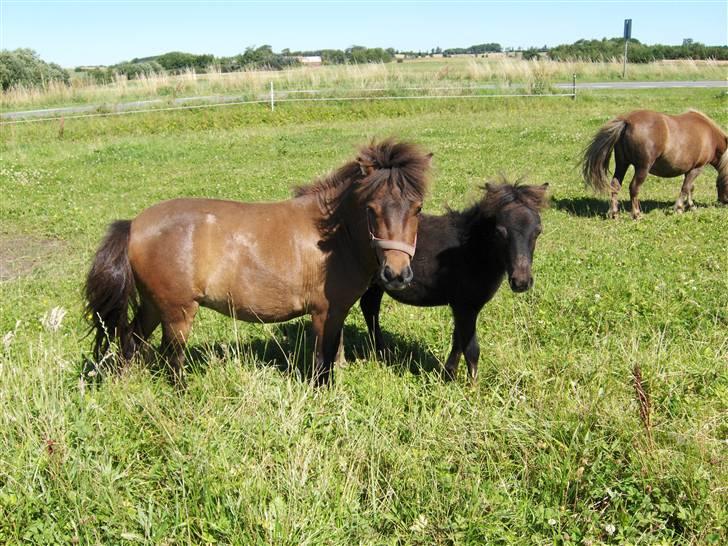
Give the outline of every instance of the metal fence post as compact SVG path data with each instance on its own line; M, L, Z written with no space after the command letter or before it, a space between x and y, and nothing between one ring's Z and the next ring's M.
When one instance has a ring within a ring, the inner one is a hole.
M272 80L270 83L270 103L271 111L274 111L275 107L274 98L274 88Z
M572 100L575 100L576 98L576 75L574 72L572 80Z

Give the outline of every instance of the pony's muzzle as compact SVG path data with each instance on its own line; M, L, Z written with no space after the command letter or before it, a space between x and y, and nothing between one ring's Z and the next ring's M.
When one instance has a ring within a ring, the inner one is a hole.
M534 280L531 271L531 261L525 256L522 255L517 257L513 269L509 272L508 279L512 291L517 292L525 292L533 286Z
M529 275L526 277L518 277L514 275L509 277L509 284L513 292L519 293L524 292L528 290L533 286L534 282L533 277Z
M385 262L380 271L380 278L384 286L388 290L401 290L407 287L413 279L413 273L409 264L406 265L397 273Z

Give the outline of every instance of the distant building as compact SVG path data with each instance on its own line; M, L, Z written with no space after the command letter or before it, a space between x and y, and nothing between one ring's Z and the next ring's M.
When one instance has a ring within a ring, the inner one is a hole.
M295 58L303 65L306 66L322 66L322 56L299 56Z

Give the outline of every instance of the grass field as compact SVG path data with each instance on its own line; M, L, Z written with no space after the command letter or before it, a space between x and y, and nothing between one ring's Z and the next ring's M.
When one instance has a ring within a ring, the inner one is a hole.
M694 106L727 127L726 97L714 89L582 94L577 100L548 98L309 104L285 104L271 113L263 105L67 121L61 138L57 123L3 126L0 159L0 274L0 504L0 543L439 544L720 544L728 541L728 209L716 205L715 172L709 167L696 183L697 211L678 216L670 212L681 182L649 177L642 190L644 220L605 221L606 199L587 194L575 165L583 146L603 122L628 109L646 107L675 113ZM479 318L478 331L482 349L479 384L442 383L436 371L449 349L451 322L447 309L415 309L384 300L382 324L395 357L383 363L370 356L360 312L353 309L346 326L348 366L338 370L334 388L316 390L282 368L306 358L304 319L280 326L242 324L203 309L193 328L187 386L179 390L141 365L99 383L83 371L91 340L83 338L81 287L93 252L110 220L131 217L159 199L192 195L257 201L287 198L293 185L305 182L352 157L356 144L388 135L414 140L435 153L435 181L424 211L440 214L447 205L462 207L479 196L478 185L499 173L552 184L552 205L543 214L544 230L535 252L535 289L519 296L503 288ZM635 387L635 366L649 400L640 404ZM48 313L56 306L68 311L62 322Z

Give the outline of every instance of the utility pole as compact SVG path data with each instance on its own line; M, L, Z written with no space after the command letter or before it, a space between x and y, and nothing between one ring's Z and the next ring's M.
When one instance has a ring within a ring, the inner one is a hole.
M624 24L624 46L623 67L623 71L622 78L624 79L626 75L627 56L628 46L628 42L631 37L632 19L625 19Z

